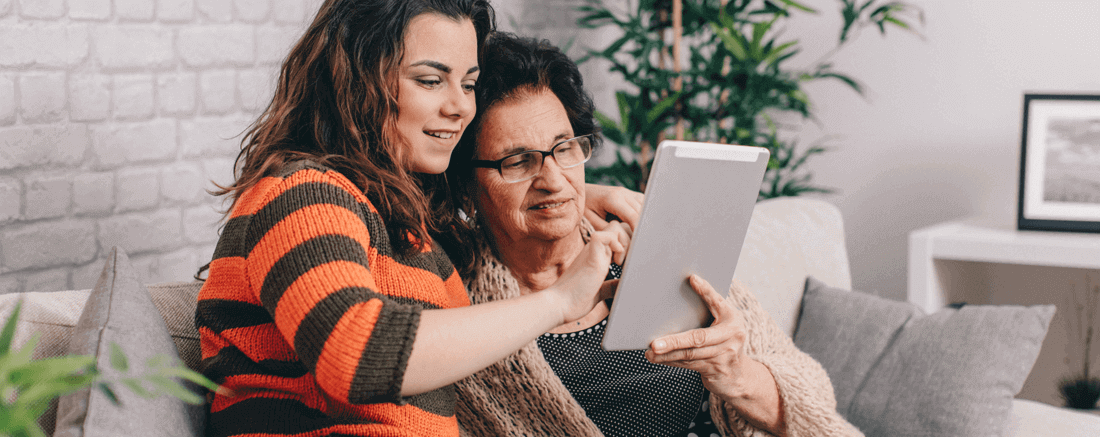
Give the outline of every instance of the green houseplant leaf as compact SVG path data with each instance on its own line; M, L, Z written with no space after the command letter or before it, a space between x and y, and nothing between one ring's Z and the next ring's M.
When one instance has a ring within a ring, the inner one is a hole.
M22 306L22 300L17 301L11 315L6 320L3 328L0 332L0 356L6 355L10 350L17 324L17 320Z
M110 348L110 364L112 368L121 372L126 372L129 368L129 366L125 355L121 349L121 347L114 343L111 343Z

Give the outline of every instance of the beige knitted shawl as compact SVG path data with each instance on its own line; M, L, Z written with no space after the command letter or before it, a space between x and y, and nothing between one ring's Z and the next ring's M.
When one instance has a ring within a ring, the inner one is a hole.
M455 384L458 395L457 416L463 436L603 436L553 372L537 345L535 340L512 355ZM749 333L746 349L747 356L766 365L776 381L782 401L789 436L863 436L838 414L831 383L822 367L813 359L796 348L793 342L762 308L751 292L736 282L730 288L728 300L743 312ZM508 268L497 259L485 241L480 241L474 275L465 282L473 305L520 296L519 284ZM772 435L749 425L726 403L712 393L710 405L712 418L724 436L758 437ZM582 231L586 236L592 227L584 221Z

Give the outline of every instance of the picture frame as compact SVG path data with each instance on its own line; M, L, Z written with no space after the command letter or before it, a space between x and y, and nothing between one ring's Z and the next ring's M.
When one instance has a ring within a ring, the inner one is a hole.
M1028 230L1100 233L1100 95L1070 94L1036 94L1026 93L1024 99L1017 229Z

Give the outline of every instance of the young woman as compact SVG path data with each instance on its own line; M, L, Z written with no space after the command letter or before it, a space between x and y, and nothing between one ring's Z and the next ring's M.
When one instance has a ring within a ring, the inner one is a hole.
M207 436L250 435L458 435L452 383L508 355L552 327L584 316L611 291L603 283L611 259L623 257L625 233L596 233L566 273L544 293L474 307L443 248L463 244L453 231L460 218L448 195L444 172L451 152L474 115L479 49L493 26L493 12L486 0L325 0L312 24L284 62L273 101L244 138L236 182L218 194L229 195L232 203L197 306L196 323L201 335L205 373L224 387L211 402ZM619 193L605 190L605 202L619 217L635 213Z

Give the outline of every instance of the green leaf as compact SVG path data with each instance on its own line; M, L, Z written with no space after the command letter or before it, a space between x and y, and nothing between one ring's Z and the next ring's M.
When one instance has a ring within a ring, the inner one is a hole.
M23 434L22 436L19 435L19 433L14 434L13 437L48 437L42 430L37 423L36 419L32 419L25 422L26 423L25 427L21 430Z
M907 30L911 29L909 25L891 16L887 16L882 19L887 22L892 23L901 28Z
M779 59L781 55L783 55L784 51L796 45L799 41L789 41L778 46L774 48L766 54L765 58L762 63L769 64L775 64Z
M803 91L799 90L793 90L787 94L792 98L804 104L809 105L809 97Z
M820 73L815 76L815 78L831 78L839 80L847 85L854 90L857 94L863 94L863 89L862 85L852 78L846 75L841 74L837 73Z
M148 368L155 369L167 367L175 366L179 364L178 358L172 357L166 354L158 354L146 360L146 365Z
M763 38L778 17L776 17L771 20L766 22L753 23L753 38L750 44L750 50L753 56L753 58L758 60L764 57L761 49Z
M111 403L115 405L120 405L120 401L117 395L114 391L108 384L104 382L99 382L96 386L103 395L108 398Z
M12 372L10 378L11 383L18 385L28 385L40 381L45 381L59 379L69 376L79 376L80 371L93 377L97 375L94 369L95 358L91 356L82 356L70 355L39 360L28 364L23 367Z
M646 120L647 124L653 123L664 115L669 109L673 107L683 92L678 92L662 100L646 113Z
M155 375L147 376L147 380L151 383L161 392L172 396L191 404L199 404L205 400L196 394L187 389L173 379L162 376Z
M48 381L39 381L29 386L24 390L20 392L17 401L18 404L29 405L42 401L48 401L53 398L61 395L75 391L88 385L86 381L71 382L63 379Z
M627 100L627 96L625 92L621 91L616 92L616 98L617 106L619 110L620 120L624 129L624 130L628 130L627 125L627 120L629 120L630 114L630 106Z
M122 384L139 396L145 398L150 398L154 395L144 387L139 379L133 378L124 378L120 380L121 385Z
M215 383L203 375L188 368L180 366L176 366L158 369L158 374L164 376L176 377L184 379L200 385L210 390L215 391L219 389L219 385Z
M28 341L23 344L19 349L14 352L9 352L6 354L0 354L0 368L15 369L28 364L32 362L33 352L41 335L41 332L34 332Z
M751 132L747 129L741 128L739 128L735 130L737 138L746 138L751 137Z
M814 13L818 11L808 6L806 6L793 0L779 0L783 3L791 7L801 10L805 12Z
M601 134L611 142L619 144L625 142L625 135L616 123L608 117L598 111L594 111L594 115L601 127Z
M600 52L601 56L605 58L610 58L622 48L626 43L630 41L630 37L631 36L627 35L620 38L614 42L606 48Z
M17 321L22 305L22 299L19 299L16 303L14 308L11 314L5 322L3 329L0 333L0 356L6 355L10 351L12 342L14 337L14 333L17 325Z
M721 28L712 23L711 25L715 33L721 40L724 46L731 54L735 58L740 61L745 60L748 56L745 48L740 39L740 34L731 32L729 28Z
M583 28L587 28L591 29L600 27L609 23L607 22L617 22L613 14L608 9L598 9L588 6L582 6L576 9L582 12L588 12L590 13L579 18L578 17L577 24Z
M110 345L110 364L112 368L121 372L127 372L129 368L125 354L117 343L112 342Z

